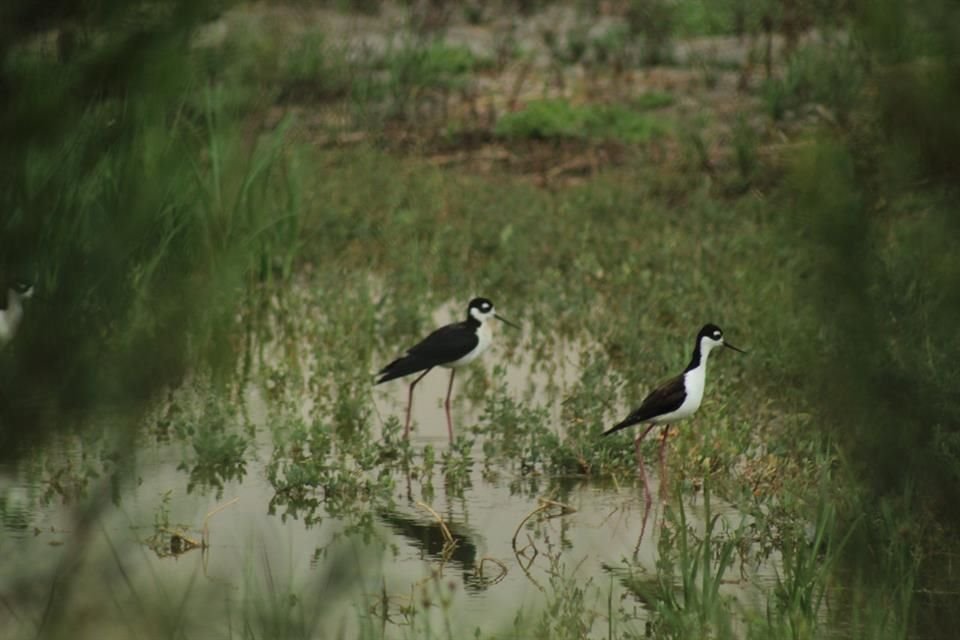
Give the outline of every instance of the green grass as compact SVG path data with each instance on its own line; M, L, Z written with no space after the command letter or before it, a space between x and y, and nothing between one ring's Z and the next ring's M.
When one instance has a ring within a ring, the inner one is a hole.
M251 291L247 286L289 266L296 244L298 210L293 156L282 152L286 126L256 141L245 140L220 88L203 86L189 58L171 52L173 36L153 44L155 57L170 55L170 65L183 64L179 74L148 56L158 68L143 67L156 83L126 85L126 93L86 93L98 66L65 68L43 54L25 53L6 71L10 81L21 88L15 108L41 115L51 110L50 101L60 104L47 126L12 128L3 183L5 243L1 271L35 273L38 291L31 321L0 359L0 379L8 394L0 405L6 424L26 419L56 430L57 412L99 407L140 415L165 385L178 383L193 360L230 368L236 355L226 343L234 309ZM9 444L43 430L11 431ZM45 408L30 399L43 396Z
M301 38L283 58L278 76L274 81L282 87L283 97L287 99L296 98L300 100L328 100L345 97L349 93L353 84L353 78L343 52L327 44L326 37L321 33L309 33Z
M556 99L531 102L520 111L503 115L498 121L494 129L496 135L507 138L554 139L581 139L601 141L618 141L630 144L643 143L665 134L667 126L663 120L619 105L574 105L565 100ZM651 108L645 104L641 108Z
M846 122L852 109L856 107L864 82L861 54L855 44L834 44L828 46L799 48L790 58L782 76L772 78L766 82L763 92L769 115L775 120L781 120L790 112L796 113L799 108L812 103L829 108L841 122Z
M654 90L645 92L631 102L636 109L643 110L656 110L671 106L675 103L676 99L673 95L667 92L658 91Z
M773 11L762 3L743 2L739 0L721 0L714 2L707 0L694 0L680 4L675 14L676 33L680 37L715 35L731 35L736 33L739 25L746 32L758 32L760 28L760 20L765 10Z

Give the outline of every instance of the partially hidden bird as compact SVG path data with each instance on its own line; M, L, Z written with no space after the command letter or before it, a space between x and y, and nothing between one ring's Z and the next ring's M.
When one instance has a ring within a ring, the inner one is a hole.
M8 286L5 306L0 309L0 348L13 339L22 320L24 311L23 302L33 296L34 289L30 283L20 280L15 280Z

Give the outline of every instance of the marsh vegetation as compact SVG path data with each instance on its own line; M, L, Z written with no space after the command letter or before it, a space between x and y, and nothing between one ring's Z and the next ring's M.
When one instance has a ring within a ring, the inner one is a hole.
M953 561L960 465L957 376L960 263L956 256L956 13L944 2L821 3L814 0L561 2L307 2L207 3L161 0L133 5L14 2L3 11L0 128L0 285L28 279L36 287L15 337L0 348L0 636L16 638L146 637L947 638L956 630L958 579ZM655 384L684 367L696 329L711 320L750 355L713 360L703 408L672 432L668 479L642 540L643 504L629 436L599 437ZM446 442L445 376L432 372L418 387L412 438L403 440L404 382L373 388L373 371L435 326L459 318L474 295L488 296L522 331L498 331L492 350L457 377L455 442Z

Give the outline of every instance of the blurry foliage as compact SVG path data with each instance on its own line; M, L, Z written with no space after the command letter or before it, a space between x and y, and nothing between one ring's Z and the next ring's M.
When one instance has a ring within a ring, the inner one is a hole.
M767 80L764 86L764 96L769 114L775 120L782 120L789 111L795 111L804 104L813 103L824 106L832 110L837 120L845 123L862 97L865 69L859 42L825 42L799 48L790 55L783 73Z
M744 186L748 185L757 169L758 163L757 154L758 134L742 114L737 120L732 131L732 142L739 178Z
M226 65L228 69L246 68L250 71L239 78L239 86L256 87L269 100L307 103L345 101L351 112L354 126L372 131L389 119L415 123L418 116L431 109L445 115L450 94L467 91L473 82L471 74L489 67L493 61L478 56L465 46L451 45L439 38L412 41L398 40L380 54L366 50L350 50L347 46L330 43L324 34L319 30L309 32L287 47L278 41L268 45L259 55L240 57L242 63ZM222 68L223 49L214 49L212 55ZM241 42L238 48L250 50Z
M266 275L286 262L297 203L290 161L281 151L282 131L260 144L241 139L223 109L220 90L206 87L189 45L190 34L214 5L170 0L131 8L125 3L104 3L77 17L86 36L69 55L58 57L40 43L32 25L4 43L0 84L7 96L0 114L0 164L0 271L35 277L38 289L17 341L0 355L0 423L4 456L13 454L17 440L33 438L59 422L60 412L99 407L138 414L162 386L177 383L190 362L229 363L234 355L227 330L252 274ZM33 2L4 5L15 15ZM52 29L63 24L56 20L42 27Z
M863 4L854 32L868 54L864 82L874 100L860 102L848 130L823 137L796 157L792 180L798 215L792 236L808 254L806 290L818 314L813 345L802 361L822 410L820 426L833 437L862 482L871 518L891 509L895 520L916 525L916 532L930 525L954 533L960 529L956 505L960 498L960 451L955 445L960 429L960 374L954 364L960 355L956 321L960 314L960 260L953 246L960 235L956 150L960 134L952 106L960 103L960 67L956 45L960 31L960 16L951 2L932 0L917 3L881 2ZM886 537L901 530L868 525L851 549L870 565L896 541ZM917 615L925 632L956 628L956 607L941 607ZM958 577L942 562L929 561L920 580L932 589L941 579L955 585ZM846 81L824 87L846 101ZM821 69L838 65L824 60Z
M633 100L631 104L636 108L640 110L654 110L664 108L673 105L676 101L675 96L670 93L653 90L644 93Z
M854 459L861 459L871 484L882 493L898 492L912 480L943 516L955 517L955 511L946 507L960 498L952 478L960 463L942 443L960 428L959 378L951 364L960 352L960 341L954 328L960 309L960 261L949 247L960 226L955 196L955 161L943 149L952 149L958 128L953 119L941 116L946 97L959 98L956 79L946 71L956 66L951 46L941 48L938 57L880 66L870 82L880 99L875 110L867 110L845 138L822 140L798 157L793 181L804 230L799 237L810 243L818 305L823 316L830 374L823 390L833 416L834 429ZM878 39L879 19L868 12L862 24L875 59L898 55L904 42ZM903 21L930 25L922 20L938 4L930 2ZM938 34L953 41L953 30L944 26ZM918 36L926 43L932 36L926 29ZM902 92L904 81L913 91Z
M670 60L670 45L675 28L676 16L679 10L678 5L670 0L631 0L628 5L625 17L629 33L640 40L642 51L641 59L644 64L653 65L662 64Z
M228 398L203 384L198 384L179 393L171 418L171 428L176 437L188 446L177 469L188 472L189 478L186 491L215 489L217 498L222 498L224 484L233 481L242 481L246 471L246 453L252 443L250 433L241 433L238 427L242 420L237 408Z
M345 58L345 53L327 44L325 36L320 32L307 34L297 42L282 62L280 76L281 98L302 100L307 99L323 100L339 98L348 94L352 85L352 74Z
M441 39L424 46L409 44L390 52L383 57L382 64L387 71L386 90L391 99L387 112L392 116L412 120L425 92L432 89L444 92L465 88L471 80L467 74L481 67L481 62L467 47L447 45ZM445 92L441 99L445 102L446 98Z
M616 141L627 143L639 143L648 141L666 132L666 125L663 120L619 105L573 105L564 99L533 101L520 111L503 115L498 121L494 130L497 135L509 138L559 139L566 138L584 138L589 140Z

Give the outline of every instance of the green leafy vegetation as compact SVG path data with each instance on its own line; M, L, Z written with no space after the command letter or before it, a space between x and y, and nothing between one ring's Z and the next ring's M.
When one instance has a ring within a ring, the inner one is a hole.
M296 202L288 159L280 153L284 129L254 144L244 141L221 104L222 92L194 84L197 79L178 42L191 23L163 29L131 61L139 73L111 78L100 77L102 65L126 63L139 29L152 26L132 23L129 31L117 30L86 56L66 65L41 52L21 51L9 55L2 79L17 95L0 124L9 143L3 152L6 170L0 190L4 212L3 280L16 273L28 273L43 293L36 297L32 321L24 326L14 352L0 362L0 383L7 392L0 405L4 423L36 422L38 429L5 432L9 452L17 441L56 427L57 410L106 406L139 414L165 384L176 384L194 359L227 366L232 359L225 332L248 284L290 257L284 245L296 228Z
M353 80L343 53L328 45L324 33L311 33L302 37L285 57L282 64L280 84L285 84L283 97L287 99L307 99L322 100L340 98L348 94L352 88Z
M846 122L852 109L856 106L859 95L863 88L863 66L856 58L860 54L854 45L838 43L804 47L793 53L788 62L784 75L767 80L764 93L770 116L775 120L783 119L788 111L795 111L804 105L817 104L827 107L835 112L838 119Z
M656 91L649 91L642 94L633 101L631 105L640 110L656 110L671 106L675 103L676 99L672 94L666 92Z
M665 133L666 127L663 121L619 105L601 106L575 106L564 100L543 100L529 103L523 110L501 116L494 130L497 135L509 138L559 139L568 138L580 138L602 141L616 140L626 143L639 143L648 141Z

